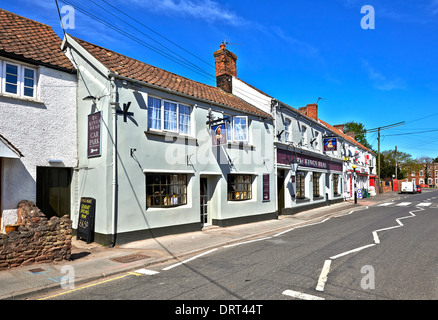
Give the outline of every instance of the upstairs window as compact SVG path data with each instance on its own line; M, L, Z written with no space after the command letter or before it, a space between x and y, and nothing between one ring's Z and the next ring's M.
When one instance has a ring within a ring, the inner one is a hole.
M190 119L191 115L191 108L188 106L174 102L148 96L148 129L153 130L174 132L186 135L191 135L191 123Z
M284 123L285 140L285 142L290 142L291 140L291 120L287 119L286 119Z
M248 117L244 116L236 116L232 117L232 118L228 116L224 118L229 120L226 125L227 127L227 138L229 142L243 142L248 143L249 141L249 132Z
M17 96L35 98L36 96L36 78L37 74L36 69L21 65L5 61L0 64L1 74L1 92L4 93Z

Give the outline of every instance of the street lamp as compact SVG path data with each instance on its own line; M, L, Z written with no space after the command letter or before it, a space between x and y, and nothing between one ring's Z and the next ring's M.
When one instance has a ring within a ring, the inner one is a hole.
M357 199L356 184L356 169L357 167L354 163L352 166L354 173L353 177L354 181L354 203L357 204Z

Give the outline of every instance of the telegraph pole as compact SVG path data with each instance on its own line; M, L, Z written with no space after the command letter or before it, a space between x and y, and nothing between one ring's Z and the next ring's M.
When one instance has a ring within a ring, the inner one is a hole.
M395 146L395 178L397 181L397 146Z

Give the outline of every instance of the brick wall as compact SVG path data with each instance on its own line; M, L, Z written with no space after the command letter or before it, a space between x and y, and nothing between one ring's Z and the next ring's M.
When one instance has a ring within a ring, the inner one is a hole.
M44 263L65 260L70 260L71 256L72 222L67 216L61 217L53 217L49 219L30 201L21 201L18 206L18 230L5 234L0 234L0 270L29 265L35 263Z

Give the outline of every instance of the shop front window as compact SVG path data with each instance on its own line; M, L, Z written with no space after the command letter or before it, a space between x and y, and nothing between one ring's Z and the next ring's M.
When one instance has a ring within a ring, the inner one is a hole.
M301 171L298 171L296 174L296 198L299 199L304 199L305 197L305 172Z
M146 176L147 207L173 207L187 204L187 175L183 174L162 174L148 173Z
M251 200L252 198L252 175L243 175L233 174L228 176L228 201Z
M319 184L320 177L320 173L313 173L313 197L320 197L320 182Z

